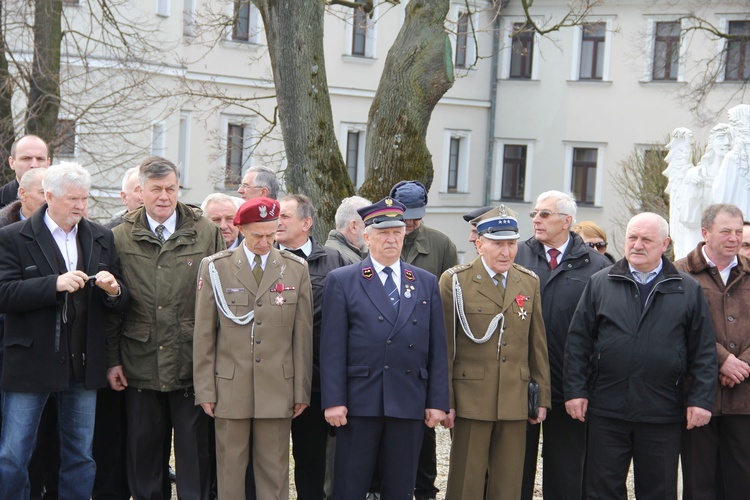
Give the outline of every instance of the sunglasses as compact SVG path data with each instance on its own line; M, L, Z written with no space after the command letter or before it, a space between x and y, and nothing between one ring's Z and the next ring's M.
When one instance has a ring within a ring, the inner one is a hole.
M533 218L539 215L541 219L545 219L553 215L562 215L566 216L569 214L562 213L552 212L548 210L533 210L529 212L530 217Z
M597 243L592 242L586 243L590 248L595 249L606 249L608 245L609 244L606 241L602 242L595 242Z

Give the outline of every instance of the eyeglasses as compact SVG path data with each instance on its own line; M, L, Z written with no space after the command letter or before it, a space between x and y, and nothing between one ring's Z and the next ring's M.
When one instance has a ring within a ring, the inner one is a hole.
M263 186L257 186L251 185L244 183L240 184L240 186L241 189L252 189L250 188L258 189L262 189Z
M552 212L548 210L533 210L529 212L530 217L533 218L537 216L539 214L540 218L545 219L552 215L562 215L566 216L569 214L562 213Z
M608 242L604 241L600 242L590 242L586 243L590 248L595 249L606 249L608 245Z

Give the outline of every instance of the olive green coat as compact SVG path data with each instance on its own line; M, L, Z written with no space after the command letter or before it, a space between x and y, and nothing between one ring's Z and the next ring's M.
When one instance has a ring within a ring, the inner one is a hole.
M196 283L201 260L225 248L225 243L219 228L209 220L202 217L202 210L177 202L178 219L175 231L163 245L149 227L144 207L123 216L125 221L113 230L122 275L131 292L131 300L125 312L108 327L108 363L110 367L122 365L129 387L165 392L191 387L193 383L193 369L192 356Z

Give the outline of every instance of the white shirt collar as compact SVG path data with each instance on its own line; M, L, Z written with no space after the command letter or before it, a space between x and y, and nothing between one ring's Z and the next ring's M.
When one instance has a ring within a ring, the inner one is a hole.
M393 264L389 266L392 270L392 276L396 285L396 286L400 294L401 274L401 268L400 259ZM383 284L387 278L387 274L383 270L386 266L376 261L375 259L371 257L371 260L373 264L373 267L381 280Z
M177 211L176 209L168 219L161 223L155 221L146 211L146 215L151 231L156 235L156 227L161 224L165 227L164 236L165 241L175 232L177 219Z
M490 268L484 260L483 255L481 258L482 263L488 274L493 281L493 283L497 284L497 281L495 277L496 274L501 274L503 281L503 286L505 287L507 280L507 275L508 271L507 271L503 273L497 273Z
M729 265L719 272L720 275L725 285L727 284L729 277L732 268L738 265L738 260L736 255L733 259L729 264ZM715 267L718 271L718 266L709 258L705 250L706 246L704 244L701 248L702 253L706 261L710 267Z
M44 213L44 221L47 227L54 236L55 231L59 231L62 235L71 235L75 238L77 234L78 225L77 224L73 227L69 233L66 233L49 215L48 210Z
M301 250L305 255L308 258L312 251L312 243L309 237L304 244L296 250ZM289 247L279 244L279 249L289 250L293 250Z
M545 244L543 245L545 250L545 254L549 261L550 257L548 253L550 249L555 248L560 251L560 255L558 257L558 264L562 262L562 257L564 254L570 241L570 236L568 233L568 237L565 242L561 246L557 247L552 247Z
M251 267L251 269L254 268L254 261L256 254L251 251L247 246L248 245L243 244L242 247L248 260L248 262ZM263 270L265 270L268 257L270 255L270 251L264 255L261 255L261 266Z

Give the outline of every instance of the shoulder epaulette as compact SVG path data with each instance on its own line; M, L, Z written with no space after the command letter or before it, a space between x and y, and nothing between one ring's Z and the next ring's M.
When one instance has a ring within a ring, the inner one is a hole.
M470 268L472 264L468 263L470 264L463 263L465 264L459 264L452 267L446 271L453 275L466 270Z
M519 264L515 263L512 265L518 270L533 277L538 279L538 276L532 271L526 268Z
M286 250L280 250L280 254L284 257L289 259L294 260L301 264L305 263L307 261L306 260Z
M227 257L232 253L228 250L223 250L221 251L216 253L208 257L207 258L209 262L217 260L223 258Z

